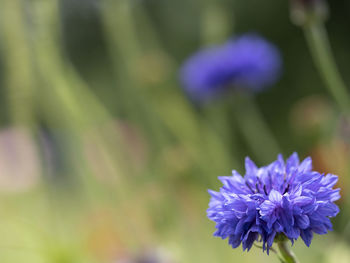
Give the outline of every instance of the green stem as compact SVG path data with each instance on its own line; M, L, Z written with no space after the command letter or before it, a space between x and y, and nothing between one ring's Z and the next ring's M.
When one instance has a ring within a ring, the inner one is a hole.
M283 258L286 263L299 263L299 262L295 255L290 248L287 243L287 241L282 241L277 243L278 245L278 247Z
M347 112L349 111L350 101L348 92L346 86L343 81L341 77L333 56L327 34L324 25L322 21L318 19L311 20L303 26L304 32L306 38L315 63L329 91L332 95L339 106L343 111Z
M7 99L10 117L14 124L24 126L28 128L34 128L34 113L35 103L33 102L36 90L36 86L30 52L30 45L24 44L29 42L26 35L28 29L25 21L21 1L17 0L11 1L3 1L1 11L1 21L0 25L1 43L2 54L4 55L4 68L5 72L4 76L5 82L5 86L7 90Z
M229 23L228 18L229 11L225 7L223 3L219 3L214 0L203 0L203 9L201 15L202 19L201 23L201 27L202 43L206 45L209 45L217 43L224 42L230 35L230 31L229 25L232 26L231 20Z

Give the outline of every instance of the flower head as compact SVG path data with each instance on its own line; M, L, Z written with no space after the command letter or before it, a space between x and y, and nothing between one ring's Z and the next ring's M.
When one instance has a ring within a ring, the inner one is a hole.
M272 245L276 235L283 235L293 242L301 237L308 247L311 243L313 233L320 234L325 234L333 228L329 218L337 215L339 208L333 203L340 198L339 189L332 189L338 179L337 175L330 174L324 175L312 170L312 163L311 158L307 158L300 164L298 156L295 152L285 162L280 154L277 160L267 166L259 168L247 157L245 162L246 172L244 178L234 170L231 177L219 177L223 185L219 192L209 190L211 198L207 212L209 219L215 222L217 230L214 235L224 239L228 238L231 246L235 248L242 244L244 250L249 250L255 241L262 241L264 250L268 252Z
M307 23L311 20L317 19L324 20L328 17L329 12L327 4L325 0L290 0L291 8L291 15L292 21L298 25L303 25Z
M260 91L265 87L274 84L278 79L282 64L280 54L276 47L267 41L255 34L247 34L236 39L232 39L221 45L201 50L188 59L182 67L180 76L182 84L189 96L196 100L207 100L224 92L230 87L240 87L255 91Z

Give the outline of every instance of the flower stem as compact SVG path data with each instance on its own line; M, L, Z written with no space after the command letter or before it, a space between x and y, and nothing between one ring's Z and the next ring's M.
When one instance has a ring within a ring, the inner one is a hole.
M278 247L282 256L282 257L286 263L299 263L299 262L295 255L290 248L287 243L287 241L281 241L277 243L278 245Z
M304 33L306 38L315 63L329 91L332 95L342 111L349 112L350 101L348 92L346 86L343 81L341 77L333 56L328 38L327 33L325 29L323 21L320 19L312 19L303 25Z

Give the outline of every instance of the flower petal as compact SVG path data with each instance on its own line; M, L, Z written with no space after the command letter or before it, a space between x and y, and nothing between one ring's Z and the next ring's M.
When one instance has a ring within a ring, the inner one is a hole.
M310 172L312 169L312 159L309 157L307 157L307 158L303 160L303 161L299 166L298 171L301 173L306 172Z
M313 235L310 229L304 229L306 230L301 230L301 234L300 232L301 237L306 245L307 246L309 247L311 243L313 236Z
M310 225L310 221L308 216L306 215L300 215L295 217L296 219L297 226L301 229L305 229L309 227Z
M245 160L245 166L246 174L251 175L256 175L258 169L254 162L248 157L246 157Z
M274 203L277 204L281 203L282 199L282 197L281 193L273 189L272 189L269 195L269 200Z

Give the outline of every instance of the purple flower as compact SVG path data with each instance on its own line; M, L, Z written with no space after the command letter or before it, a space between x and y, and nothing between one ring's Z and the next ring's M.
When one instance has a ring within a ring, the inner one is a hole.
M276 47L262 38L255 34L248 34L235 39L231 39L222 45L209 48L202 50L195 54L186 61L183 66L180 73L180 79L185 90L193 100L204 101L223 93L230 87L239 87L254 91L260 91L265 87L274 84L277 80L280 74L282 62L279 52Z
M255 241L263 241L263 250L267 249L267 254L276 236L285 236L293 242L301 237L308 247L311 243L313 233L320 234L325 234L333 228L329 218L337 215L339 208L333 203L340 198L339 189L332 189L338 179L337 175L330 174L324 175L312 170L312 162L310 157L300 163L298 156L295 152L285 162L280 154L277 160L267 166L259 168L247 157L245 162L246 172L244 178L234 170L231 177L219 177L223 185L219 192L209 190L211 198L207 212L209 219L215 222L217 230L214 235L224 239L228 238L230 244L234 249L242 243L243 250L249 250Z

